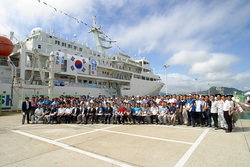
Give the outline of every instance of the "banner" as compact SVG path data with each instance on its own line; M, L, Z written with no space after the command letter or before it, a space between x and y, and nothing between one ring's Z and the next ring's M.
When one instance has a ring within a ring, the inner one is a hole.
M67 72L71 72L76 73L85 74L89 75L89 62L88 58L85 58L73 55L67 54Z
M62 52L56 51L55 54L55 72L62 72L60 71L64 72L65 71L64 60L65 54Z
M97 75L97 64L96 60L92 59L91 62L91 75Z

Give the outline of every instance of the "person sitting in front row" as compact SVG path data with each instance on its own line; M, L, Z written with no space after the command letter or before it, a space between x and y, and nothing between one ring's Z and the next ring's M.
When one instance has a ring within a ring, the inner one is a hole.
M62 121L63 119L66 123L65 116L65 110L67 110L63 107L63 103L62 105L61 103L58 109L58 114L57 119L58 117L58 123L60 124Z
M151 124L153 124L153 118L157 119L156 120L156 124L158 124L158 118L159 112L159 108L157 107L155 102L153 102L153 104L151 108L150 107L151 115Z
M111 122L111 119L113 111L113 109L110 104L111 103L107 103L107 106L105 110L105 115L104 113L105 117L105 124L107 124L107 119L110 125Z
M43 112L43 108L40 107L42 106L38 104L38 109L37 107L34 113L34 115L32 115L32 123L33 125L36 119L36 123L39 123L37 122L44 118Z

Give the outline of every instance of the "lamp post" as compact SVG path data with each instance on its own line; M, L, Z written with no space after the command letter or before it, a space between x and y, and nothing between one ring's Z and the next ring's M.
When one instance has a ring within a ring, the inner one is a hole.
M197 94L197 78L195 78L196 90L196 96Z
M166 81L165 86L166 84L166 95L168 95L167 81L167 69L170 65L165 64L163 67L165 68Z
M208 82L208 94L210 98L210 84Z

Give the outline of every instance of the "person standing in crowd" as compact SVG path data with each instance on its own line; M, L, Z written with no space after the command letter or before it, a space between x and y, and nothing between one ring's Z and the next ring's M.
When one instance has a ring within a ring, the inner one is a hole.
M27 124L29 124L29 115L31 107L31 102L29 101L29 97L26 97L24 102L22 104L22 110L23 114L22 112L23 115L22 120L22 124L24 124L25 120L25 116L27 120Z
M49 100L49 97L48 95L45 99L44 104L49 106L53 103Z
M213 119L215 128L216 131L218 128L218 103L219 102L215 101L215 96L213 95L211 95L211 115Z
M193 97L190 93L187 101L187 106L186 106L188 114L188 125L186 126L191 126L191 120L192 122L193 127L195 127L195 111L194 107L195 108L194 106L195 102L193 98L191 97Z
M225 102L223 106L224 116L224 117L227 123L228 127L228 129L226 131L227 133L232 132L232 113L234 109L234 102L232 100L232 95L227 95L227 99L228 98Z
M35 96L33 96L31 102L31 108L30 113L31 111L30 118L33 114L34 116L34 112L37 107L37 102L35 98Z
M205 114L207 123L207 127L211 127L211 100L210 102L209 97L207 94L205 97L204 109L203 109Z
M220 122L220 129L225 129L223 130L227 129L227 124L224 117L223 110L223 106L226 99L225 100L225 96L221 96L219 93L217 96L218 103L217 101L218 111L218 115Z
M195 111L197 118L197 124L198 126L202 126L202 121L203 123L202 118L202 102L199 97L199 95L196 95L195 107Z
M183 121L184 125L188 125L188 118L187 103L187 99L186 95L184 95L182 101L181 99L182 103L182 113Z
M182 101L180 100L180 96L177 96L176 99L176 113L178 121L178 124L181 125L183 124L182 113Z

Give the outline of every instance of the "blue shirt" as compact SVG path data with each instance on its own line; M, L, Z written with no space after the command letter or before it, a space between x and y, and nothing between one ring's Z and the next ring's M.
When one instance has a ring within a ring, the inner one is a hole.
M189 107L193 104L191 111L191 112L195 112L195 104L194 106L195 101L193 99L189 100L188 98L187 103Z
M160 106L159 109L161 113L162 114L166 114L164 113L168 112L168 108L166 107L164 107Z
M174 115L176 111L176 107L170 107L170 112L171 116L173 113Z
M53 103L49 100L45 100L47 101L44 101L44 104L49 106Z
M141 112L141 108L140 107L136 107L132 109L134 110L132 111L136 114L134 115L138 115L139 113L140 110Z

